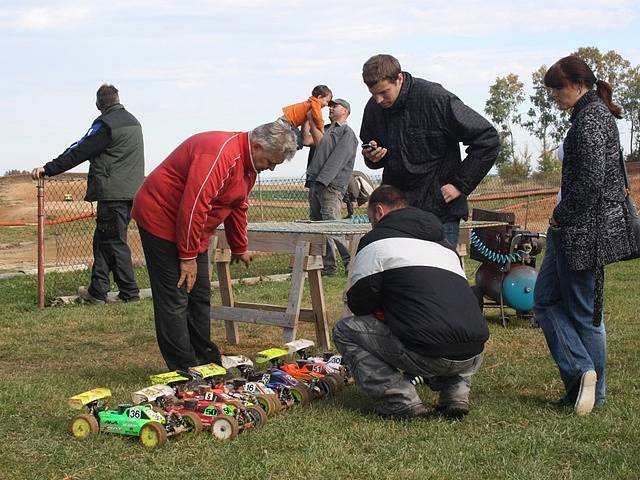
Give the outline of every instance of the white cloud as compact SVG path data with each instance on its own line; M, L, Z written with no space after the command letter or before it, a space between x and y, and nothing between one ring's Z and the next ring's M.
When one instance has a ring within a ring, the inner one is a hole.
M91 20L94 13L94 10L87 6L79 6L75 4L63 5L55 6L6 9L0 11L0 27L18 30L36 31L68 28L76 25L81 22L86 22Z

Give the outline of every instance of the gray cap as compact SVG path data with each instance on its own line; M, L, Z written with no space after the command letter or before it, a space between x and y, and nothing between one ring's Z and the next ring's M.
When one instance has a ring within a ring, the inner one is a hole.
M335 98L337 99L333 99L327 103L330 107L336 104L340 105L347 109L347 110L350 114L351 108L350 110L350 105L346 100L339 98Z

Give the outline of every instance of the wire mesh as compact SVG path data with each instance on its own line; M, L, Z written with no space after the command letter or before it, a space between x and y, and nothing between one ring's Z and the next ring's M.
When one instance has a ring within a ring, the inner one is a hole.
M86 189L86 176L82 174L73 175L65 174L45 181L45 206L47 258L48 266L55 265L59 270L78 271L72 276L47 275L45 294L48 299L54 296L74 294L79 285L89 284L92 261L92 240L95 223L96 204L84 201ZM494 176L486 177L469 198L470 209L474 207L516 213L516 223L523 229L544 232L556 202L560 181L560 176L532 179L516 182L509 182ZM286 221L309 219L308 191L302 178L279 178L275 179L259 179L250 195L249 222ZM128 239L140 287L148 286L147 270L143 268L144 256L135 222L130 223ZM634 166L629 168L629 173L632 193L636 199L640 199L640 169ZM354 215L366 215L366 204L359 207L354 203ZM377 186L381 180L380 176L371 176L372 180ZM343 203L342 216L347 217L347 205Z

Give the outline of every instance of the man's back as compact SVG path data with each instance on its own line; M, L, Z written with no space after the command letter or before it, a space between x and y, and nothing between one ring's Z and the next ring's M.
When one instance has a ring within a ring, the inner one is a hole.
M144 155L143 136L141 126L137 119L119 103L108 108L94 123L103 123L109 129L111 139L106 149L94 158L91 159L88 180L88 188L86 197L87 201L100 200L131 200L144 179Z
M383 320L394 334L411 350L429 356L444 356L448 358L467 358L481 352L488 337L488 328L462 269L457 254L442 243L442 226L435 216L415 208L409 207L390 212L362 239L351 269L353 285L347 293L349 307L355 315L372 313L376 309L382 312Z

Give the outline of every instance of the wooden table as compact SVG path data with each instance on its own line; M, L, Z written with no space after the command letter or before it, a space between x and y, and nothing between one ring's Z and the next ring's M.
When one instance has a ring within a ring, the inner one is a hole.
M317 344L324 349L330 349L330 337L321 274L323 266L322 258L326 248L326 241L328 236L340 239L352 246L350 249L354 254L359 240L372 227L367 223L351 223L347 221L317 222L303 221L305 222L265 222L248 224L249 251L293 254L293 262L289 295L286 306L247 303L238 301L234 298L229 268L231 253L223 233L217 236L217 245L213 245L215 262L220 288L222 306L212 306L211 311L211 319L224 320L227 340L231 345L239 344L239 335L237 321L283 327L282 342L286 343L295 339L299 321L313 322L315 326ZM311 309L301 307L305 277L308 277L311 300Z
M222 305L211 307L211 319L224 320L227 340L231 345L236 345L240 342L237 322L243 322L283 327L282 343L286 343L295 339L299 321L313 322L315 326L317 344L324 349L330 349L330 337L321 274L323 266L322 257L325 252L327 236L336 238L349 245L349 249L354 257L360 238L371 229L370 223L353 223L345 221L331 221L265 222L249 224L247 233L250 251L293 254L293 263L291 277L291 285L286 306L249 303L237 301L233 293L229 266L232 255L221 227L212 244L211 250L218 276ZM469 236L468 232L473 228L480 228L502 224L502 222L486 222L470 221L461 223L461 232L458 250L462 257L466 254ZM308 277L311 299L311 309L301 308L305 277Z

